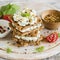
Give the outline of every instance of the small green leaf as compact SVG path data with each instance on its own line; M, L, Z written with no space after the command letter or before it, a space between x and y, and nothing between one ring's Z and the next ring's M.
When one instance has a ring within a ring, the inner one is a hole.
M25 17L29 17L30 15L30 13L21 13L21 16Z
M11 48L7 48L6 51L7 53L11 53L12 51L12 49Z
M60 37L60 33L58 33L58 37Z
M44 46L43 46L36 48L36 52L42 52L44 50Z
M14 10L19 10L20 8L18 5L14 4L12 4L12 8L16 9Z

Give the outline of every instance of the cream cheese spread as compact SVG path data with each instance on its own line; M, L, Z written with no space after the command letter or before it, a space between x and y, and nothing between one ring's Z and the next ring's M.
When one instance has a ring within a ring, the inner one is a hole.
M33 41L31 40L35 41L39 39L40 37L40 31L38 31L38 33L36 37L31 37L21 36L15 35L15 38L20 39L26 40L29 41Z
M27 8L21 11L18 11L14 14L13 18L15 22L16 21L20 26L25 26L29 24L31 25L36 23L37 21L37 17L36 12L37 11L33 10Z

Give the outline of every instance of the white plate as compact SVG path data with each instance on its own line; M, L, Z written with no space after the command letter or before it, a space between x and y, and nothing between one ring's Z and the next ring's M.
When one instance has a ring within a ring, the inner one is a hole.
M55 42L54 43L42 42L41 42L39 46L35 46L21 47L17 47L12 45L13 41L11 39L10 35L8 36L6 37L8 38L0 39L0 57L8 59L17 60L19 60L28 59L26 60L31 59L31 60L34 59L34 60L37 59L43 59L54 55L60 52L60 38ZM15 3L21 6L19 7L25 8L23 7L27 8L26 7L34 9L38 12L39 15L41 11L42 13L43 10L50 9L56 9L54 7L43 3ZM39 53L35 52L35 48L39 47L40 46L45 46L45 48L43 52ZM43 31L42 29L42 34L45 36L54 31L52 30L50 31L51 30L44 29ZM7 54L5 49L8 47L12 49L12 53L8 54L8 52ZM58 33L60 30L59 28L57 31ZM47 31L49 31L49 32L48 34ZM26 49L27 49L27 50L26 51Z

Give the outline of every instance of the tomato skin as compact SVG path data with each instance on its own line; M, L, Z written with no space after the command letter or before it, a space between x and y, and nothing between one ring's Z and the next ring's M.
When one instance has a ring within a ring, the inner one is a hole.
M58 38L58 33L55 32L51 34L46 37L46 40L51 43L55 42Z
M12 22L12 20L11 15L4 15L3 18L4 19L10 22Z

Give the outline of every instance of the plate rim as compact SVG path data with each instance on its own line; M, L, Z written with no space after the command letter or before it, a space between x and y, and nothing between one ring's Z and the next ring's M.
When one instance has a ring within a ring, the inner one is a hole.
M39 54L39 56L38 55L36 56L36 53L35 56L32 55L33 57L31 59L44 59L44 58L47 58L57 54L60 52L59 50L60 50L60 47L59 46L60 46L60 44L56 47L52 49L50 49L55 51L55 49L57 50L56 53L53 54L50 54L49 56L47 54L51 50L47 51L47 53L45 52L46 55L45 55L45 57L42 58L42 57L39 57L41 55ZM9 54L7 54L7 57L6 56L5 57L4 56L0 58L11 59L11 60L13 59L16 60L16 59L13 58L12 57L8 58L8 56ZM55 8L55 9L58 9L53 6L49 4L44 3L45 5L48 5ZM20 58L21 60L23 60L23 59L28 59L26 57L25 58ZM17 2L17 3L26 3L26 2ZM34 2L34 3L41 3L41 2ZM27 54L23 54L28 56ZM15 2L12 2L12 3L15 3ZM56 49L57 47L58 49ZM53 53L53 51L51 53ZM28 2L27 2L28 3ZM30 3L30 2L29 3ZM1 52L0 52L1 53ZM22 54L21 54L22 55ZM31 57L31 56L30 56ZM29 59L30 59L30 58ZM18 60L19 60L19 59Z

